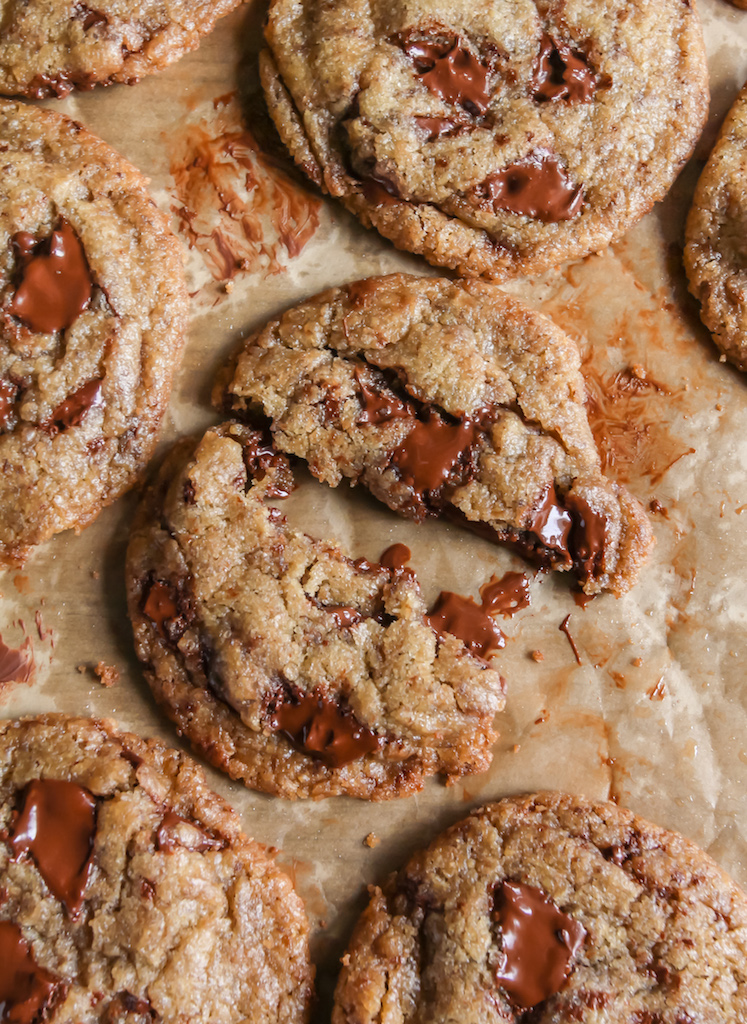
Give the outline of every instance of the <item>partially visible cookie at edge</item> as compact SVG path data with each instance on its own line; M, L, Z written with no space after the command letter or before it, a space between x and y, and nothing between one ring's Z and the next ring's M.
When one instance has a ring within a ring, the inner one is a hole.
M666 194L700 135L708 110L708 76L702 31L695 0L491 0L485 3L390 0L349 0L321 5L312 0L272 0L266 32L267 48L260 57L263 88L271 114L287 148L303 171L325 191L400 248L423 255L433 264L495 279L534 273L601 249L620 236Z
M711 332L715 343L729 362L747 372L747 85L745 85L725 118L713 149L699 180L687 221L684 259L691 293L700 301L702 320Z
M411 794L436 772L450 778L487 769L491 761L495 716L504 706L504 682L489 651L476 653L455 635L429 623L417 579L411 570L366 559L351 560L332 542L289 528L278 504L294 485L287 459L273 450L259 433L237 422L210 429L200 441L183 441L171 453L138 509L127 553L127 590L137 652L158 703L205 759L251 787L289 798L343 794L377 800ZM307 530L316 535L320 526L310 521Z
M652 545L652 530L642 506L626 489L604 477L584 405L586 397L577 345L549 320L487 282L457 282L397 274L330 289L294 307L246 339L235 360L220 376L214 392L215 403L234 416L268 418L276 446L307 461L313 474L333 487L346 478L363 486L401 515L420 521L429 516L446 516L493 540L509 544L542 566L572 571L586 593L625 592L632 586Z
M115 151L76 122L53 112L11 101L0 101L0 152L4 169L0 183L0 460L5 468L0 481L0 563L22 561L32 548L60 530L85 527L107 505L135 483L154 448L183 346L189 308L181 245L147 191L145 178Z
M33 98L63 97L75 88L88 89L99 83L121 82L131 84L148 74L161 70L198 46L201 38L212 30L217 21L245 0L92 0L88 3L66 0L7 0L0 8L2 31L0 38L0 94Z
M272 1024L307 1024L314 982L308 947L309 926L302 903L290 881L261 846L242 834L239 816L208 787L203 771L182 752L119 730L112 721L50 715L0 723L0 884L0 935L3 1020L81 1024L219 1024L240 1024L249 1020Z
M380 888L371 887L371 901L354 929L337 986L332 1024L373 1024L382 1020L402 1022L469 1020L471 1024L577 1022L588 1024L702 1024L747 1020L747 896L709 856L683 837L652 824L614 804L557 792L508 799L478 809L414 856Z

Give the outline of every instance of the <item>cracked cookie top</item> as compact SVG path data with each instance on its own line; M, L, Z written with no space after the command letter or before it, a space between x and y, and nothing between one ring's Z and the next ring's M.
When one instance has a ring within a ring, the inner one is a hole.
M437 773L452 777L487 769L496 735L492 722L504 704L504 684L492 655L502 644L501 631L485 632L494 621L476 605L464 626L442 615L429 618L414 572L404 566L396 549L380 561L350 559L330 541L290 529L276 504L293 486L289 463L256 432L239 423L228 423L176 448L145 496L134 524L127 557L128 597L138 655L158 702L205 758L251 787L291 798L343 794L378 800L420 790L426 777Z
M416 521L435 515L446 515L496 541L508 543L543 566L572 571L586 593L624 592L632 585L653 541L643 507L626 489L604 478L585 410L585 389L577 346L549 320L489 284L412 277L400 274L364 280L325 292L292 309L248 338L215 387L215 402L237 416L269 418L276 446L307 461L313 475L335 487L344 478L361 483L391 508Z
M0 728L0 991L4 1020L27 1024L43 1021L76 1024L199 1024L238 1024L249 1019L274 1024L303 1024L308 1020L313 974L308 955L308 921L288 877L279 870L261 846L243 836L236 813L207 786L202 770L183 753L117 730L113 722L46 714L38 718L4 722Z
M107 145L64 116L11 101L0 101L0 159L3 168L0 189L0 460L5 468L0 481L0 562L23 560L29 548L61 530L86 526L102 508L134 483L153 449L181 352L188 311L181 250L166 221L149 196L143 176Z
M701 27L693 0L495 0L477 5L461 0L352 0L322 5L310 0L272 0L266 34L268 46L262 57L263 83L270 111L285 143L300 166L320 186L402 249L423 254L433 264L498 279L514 273L534 273L601 248L620 235L664 196L697 140L708 112L708 81Z
M34 98L63 97L75 88L90 89L97 83L121 82L132 84L143 76L162 69L198 45L202 36L210 32L218 19L239 5L243 0L89 0L0 0L0 93Z
M484 806L446 832L373 893L350 942L336 992L332 1024L367 1024L387 1019L403 1022L468 1020L477 1024L497 1023L697 1024L746 1018L747 896L705 853L683 837L654 825L615 805L558 793L541 793Z

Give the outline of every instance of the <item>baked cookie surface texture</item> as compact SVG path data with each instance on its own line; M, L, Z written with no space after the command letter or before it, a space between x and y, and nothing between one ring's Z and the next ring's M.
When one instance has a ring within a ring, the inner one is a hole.
M172 63L185 53L197 47L202 37L213 29L216 20L239 5L243 0L91 0L90 4L75 0L0 0L0 93L38 98L65 96L74 88L88 89L97 83L122 82L129 84Z
M702 319L725 358L743 371L747 370L747 85L741 91L723 123L713 150L699 180L686 227L685 265L692 294L700 301Z
M235 415L269 417L275 445L308 461L312 474L334 487L344 478L361 483L391 508L416 521L431 515L445 515L516 548L545 566L573 571L586 593L624 592L632 585L652 543L650 526L641 505L626 489L604 478L585 410L585 389L577 346L547 318L505 295L495 285L391 275L329 290L292 309L246 340L234 366L228 368L216 385L216 402Z
M288 528L280 510L266 502L286 496L293 484L287 460L273 451L259 433L237 423L210 430L199 442L177 446L144 499L134 524L127 557L128 595L137 651L158 702L200 752L215 765L254 788L288 797L345 794L378 800L419 790L428 775L456 776L485 769L490 764L494 716L504 705L504 683L491 658L473 652L456 636L432 627L413 571L362 560L352 561L331 543Z
M104 1024L237 1024L251 1020L268 1024L303 1024L308 1018L313 976L308 957L308 924L303 907L290 882L259 845L242 835L238 815L208 787L202 771L191 759L161 743L118 731L113 722L49 715L0 725L0 873L3 898L0 909L0 995L4 1020L25 1023Z
M493 1022L619 1024L706 1024L747 1019L747 897L705 853L679 835L660 828L615 805L561 794L547 793L505 800L477 810L416 855L381 888L371 888L371 900L355 928L336 991L332 1024L382 1024L468 1020L474 1024Z
M272 0L266 32L268 47L261 57L262 80L269 109L287 148L309 177L400 248L424 255L433 264L498 279L514 274L531 274L602 248L622 234L665 195L700 135L708 109L708 79L701 28L694 0L491 0L478 4L463 0L347 0L329 5L310 0Z
M67 528L82 528L135 481L153 450L181 353L189 303L184 282L182 251L164 216L149 197L141 174L109 147L73 121L51 112L10 101L0 101L0 154L4 171L0 177L0 461L5 468L0 479L0 562L24 559L30 547Z

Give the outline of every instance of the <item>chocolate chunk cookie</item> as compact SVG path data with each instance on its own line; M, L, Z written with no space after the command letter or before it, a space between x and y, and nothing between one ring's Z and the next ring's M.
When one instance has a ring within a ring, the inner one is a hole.
M97 83L123 82L131 85L143 76L162 69L198 46L201 38L212 30L217 20L239 5L244 0L91 0L87 4L76 0L1 0L0 5L0 93L34 98L63 97L75 88L90 89Z
M747 87L745 85L726 117L713 150L699 180L686 226L685 264L691 292L700 302L702 319L725 358L743 371L747 371Z
M504 683L484 647L478 654L445 627L425 621L426 609L414 574L396 562L386 565L348 558L332 544L289 529L280 510L266 501L284 497L293 485L289 462L246 425L227 424L175 449L138 511L127 556L128 597L137 650L158 703L206 758L249 786L286 797L346 794L378 800L419 790L428 774L455 776L488 768L494 739L493 718L504 705Z
M0 999L3 1020L27 1024L39 1022L162 1024L239 1024L248 1020L279 1024L303 1024L308 1020L313 976L308 953L308 925L302 904L290 882L259 845L243 836L237 814L208 788L202 770L187 757L157 741L119 732L112 722L48 715L1 724L0 731L0 886Z
M665 195L700 135L708 109L708 79L701 28L694 1L677 0L494 0L476 5L468 1L351 0L325 5L312 0L272 0L261 62L262 81L271 114L293 158L313 181L400 248L422 254L433 264L500 279L512 274L531 274L602 248L620 236Z
M0 101L0 465L0 562L23 560L30 548L65 528L82 528L135 481L153 449L182 347L188 309L181 249L166 220L147 194L145 178L108 146L67 117L11 101Z
M566 795L548 793L502 801L477 810L413 858L381 888L371 888L371 902L356 926L337 987L332 1024L438 1021L503 1022L618 1024L699 1024L747 1020L747 897L705 853L682 837L651 824L616 805Z
M419 521L430 515L446 515L496 540L511 544L544 566L573 571L588 595L607 589L619 594L631 587L651 545L651 528L637 499L604 477L585 411L585 393L577 347L552 322L488 284L391 275L329 290L294 308L247 339L234 367L228 369L216 386L216 401L235 414L269 416L276 446L308 461L312 473L334 487L345 477L362 484L395 511Z

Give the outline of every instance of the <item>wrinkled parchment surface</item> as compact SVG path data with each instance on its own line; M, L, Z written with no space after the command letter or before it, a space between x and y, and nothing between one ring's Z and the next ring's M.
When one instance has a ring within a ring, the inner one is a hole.
M327 991L366 888L476 803L545 786L611 798L699 843L747 886L747 679L743 667L747 613L747 380L719 360L685 287L680 255L684 217L697 177L721 119L747 74L747 15L721 0L700 0L712 76L712 115L698 150L666 201L610 250L510 290L549 314L577 340L582 350L593 426L609 472L654 508L655 554L634 591L618 601L609 595L578 608L564 580L532 576L532 606L504 624L509 641L498 657L510 690L491 772L449 789L434 781L416 798L375 805L344 799L292 804L248 792L208 768L213 785L240 810L248 833L277 848L308 904L322 991ZM193 314L189 343L165 427L164 442L215 421L208 397L214 372L240 337L280 310L328 285L395 270L434 274L424 262L397 252L331 203L290 183L246 144L227 159L221 140L241 130L237 101L229 95L239 84L252 94L262 11L251 4L223 21L199 49L160 75L132 87L115 86L48 104L78 118L149 174L154 198L173 215L189 250ZM0 576L2 637L15 646L31 634L37 663L36 681L4 688L0 711L6 715L54 710L115 717L124 727L180 743L169 723L157 712L134 659L124 596L123 559L134 494L111 506L84 534L58 536L18 570ZM356 556L375 558L394 541L406 542L429 601L443 588L473 595L492 574L523 568L518 558L446 524L407 524L358 491L331 491L302 474L300 487L287 504L290 521L314 534L319 523ZM213 229L239 245L243 228L218 212L214 189L233 189L255 239L241 254L245 267L227 270ZM183 171L198 147L211 154L207 184ZM109 689L90 670L100 662L118 667L122 678ZM567 615L581 665L559 626ZM630 388L630 367L644 368L644 386Z

